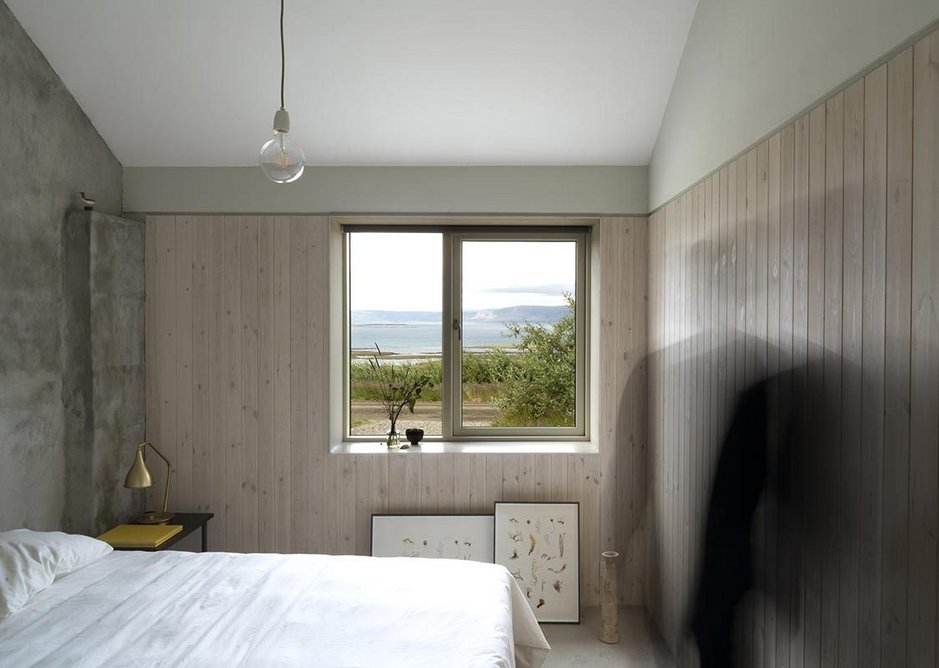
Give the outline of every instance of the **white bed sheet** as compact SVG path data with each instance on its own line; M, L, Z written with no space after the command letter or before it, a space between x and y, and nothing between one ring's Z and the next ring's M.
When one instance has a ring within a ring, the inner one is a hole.
M116 552L60 580L32 599L24 608L0 624L0 666L301 666L334 667L535 668L543 662L550 648L516 583L503 567L483 563L427 559L384 559L348 556L205 553L163 552Z

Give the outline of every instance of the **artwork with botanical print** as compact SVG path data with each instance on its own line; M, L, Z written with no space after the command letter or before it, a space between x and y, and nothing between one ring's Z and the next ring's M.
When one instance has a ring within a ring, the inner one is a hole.
M492 515L372 515L372 556L385 557L403 557L438 558L492 562L493 520Z
M579 506L575 503L496 503L495 508L495 561L507 568L520 587L540 622L570 622L579 620Z

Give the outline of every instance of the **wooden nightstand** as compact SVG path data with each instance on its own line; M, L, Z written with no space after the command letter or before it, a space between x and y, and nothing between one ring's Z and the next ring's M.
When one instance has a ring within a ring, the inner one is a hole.
M166 524L178 525L182 525L183 529L163 543L155 548L114 548L118 550L157 551L167 550L184 538L201 528L201 552L207 552L207 525L210 519L214 518L214 513L174 513L173 518Z

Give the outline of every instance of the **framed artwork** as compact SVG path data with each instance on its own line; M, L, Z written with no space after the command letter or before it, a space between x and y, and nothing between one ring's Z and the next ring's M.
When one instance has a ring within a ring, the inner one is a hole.
M518 583L539 622L580 623L579 534L579 504L575 502L545 503L534 502L495 502L495 563L505 566Z
M492 515L416 515L372 514L371 555L377 557L409 557L469 560L493 563L494 520Z

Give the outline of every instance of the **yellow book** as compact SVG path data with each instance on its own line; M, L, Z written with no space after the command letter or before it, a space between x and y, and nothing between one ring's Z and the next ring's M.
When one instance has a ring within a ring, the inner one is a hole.
M121 524L100 535L98 539L108 543L114 548L155 548L167 541L171 537L182 531L183 525L153 525Z

